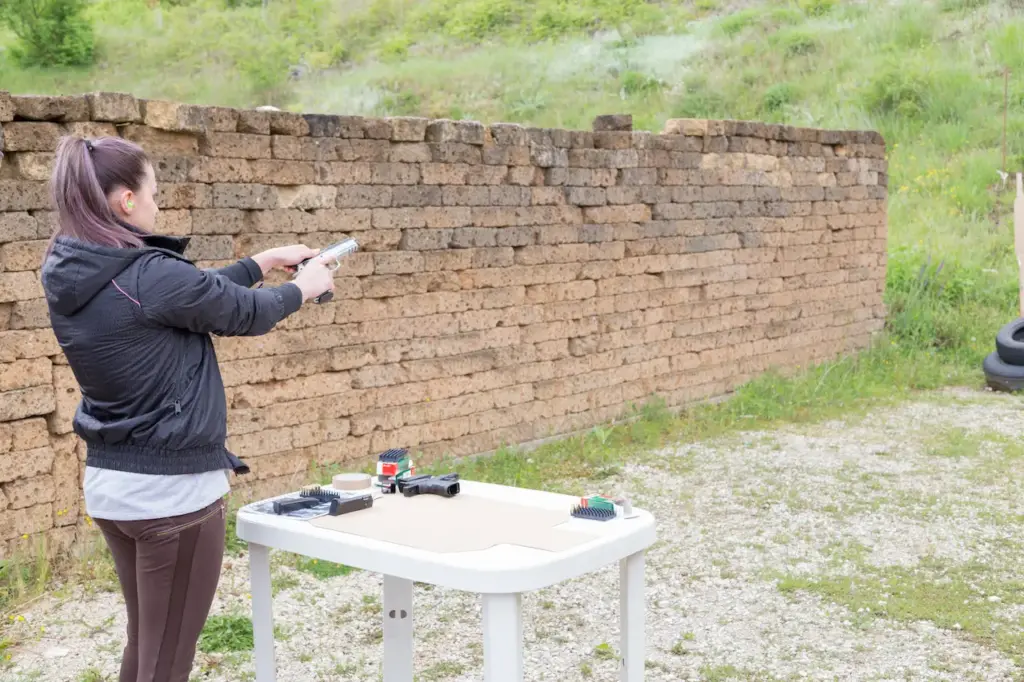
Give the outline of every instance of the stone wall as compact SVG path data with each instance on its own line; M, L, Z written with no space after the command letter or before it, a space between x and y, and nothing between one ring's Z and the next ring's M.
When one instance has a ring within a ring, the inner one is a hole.
M268 247L300 242L317 248L351 235L363 248L340 269L334 302L308 306L265 337L216 340L230 407L230 446L253 467L249 492L264 495L301 484L310 464L354 461L398 445L421 451L419 458L475 453L593 425L618 416L625 405L657 393L673 406L723 393L772 366L790 367L865 346L883 324L887 183L884 141L874 132L806 129L737 121L670 120L661 134L621 130L621 119L600 117L591 131L535 129L515 125L412 118L380 119L199 107L108 93L70 97L19 97L0 93L3 152L0 187L0 545L40 533L68 542L80 521L81 448L69 430L79 391L50 330L39 281L40 259L54 221L45 186L61 134L118 135L139 142L151 153L161 185L159 229L193 237L188 253L201 266L218 265Z

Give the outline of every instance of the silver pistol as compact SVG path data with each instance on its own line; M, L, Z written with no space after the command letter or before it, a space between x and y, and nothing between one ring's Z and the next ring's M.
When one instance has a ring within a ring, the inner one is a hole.
M358 243L353 239L347 238L321 251L315 258L321 258L328 266L332 273L341 267L341 258L358 250ZM320 304L329 302L333 297L332 291L326 291L314 298L315 303ZM299 263L296 268L296 276L301 269L313 258L309 258Z

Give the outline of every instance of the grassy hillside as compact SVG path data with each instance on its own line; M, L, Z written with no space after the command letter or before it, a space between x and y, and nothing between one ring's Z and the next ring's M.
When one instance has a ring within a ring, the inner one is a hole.
M97 30L98 63L87 70L21 69L0 52L0 86L19 92L76 92L97 89L128 90L140 96L241 106L272 104L296 110L382 115L414 114L586 129L596 113L632 112L638 127L657 131L670 117L712 117L765 120L811 126L879 129L890 149L890 302L894 364L911 367L909 385L926 385L978 376L980 359L991 349L996 329L1016 314L1016 266L1012 251L1012 191L1001 187L1004 67L1010 67L1007 171L1024 170L1024 1L946 0L897 2L816 0L650 2L621 0L270 0L267 8L249 0L96 0L88 10Z

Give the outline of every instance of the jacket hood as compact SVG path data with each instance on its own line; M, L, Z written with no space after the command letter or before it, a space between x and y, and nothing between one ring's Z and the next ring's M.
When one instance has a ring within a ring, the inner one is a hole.
M159 235L142 234L144 244L143 248L123 248L98 245L63 236L57 237L42 266L41 281L47 301L54 311L62 315L71 315L81 309L118 275L134 263L137 259L154 251L161 251L179 257L190 239Z

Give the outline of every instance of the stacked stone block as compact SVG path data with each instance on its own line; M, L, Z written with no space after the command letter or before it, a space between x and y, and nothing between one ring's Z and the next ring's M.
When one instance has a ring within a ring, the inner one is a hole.
M187 254L205 268L274 246L300 242L317 248L353 236L362 248L339 269L334 302L308 306L263 337L216 339L230 406L230 447L253 467L246 491L261 496L303 484L310 465L356 461L391 447L411 447L422 462L444 453L464 455L583 428L618 416L626 405L657 394L674 406L720 394L772 367L787 369L865 346L884 323L887 167L883 140L875 132L820 130L742 121L669 120L661 134L622 130L621 117L602 117L591 132L406 117L380 119L194 106L111 93L61 97L19 97L0 92L0 471L0 543L43 532L67 541L78 520L83 449L70 431L79 391L50 329L39 279L40 260L55 219L46 184L61 135L120 135L141 144L152 157L160 185L158 230L192 237Z

